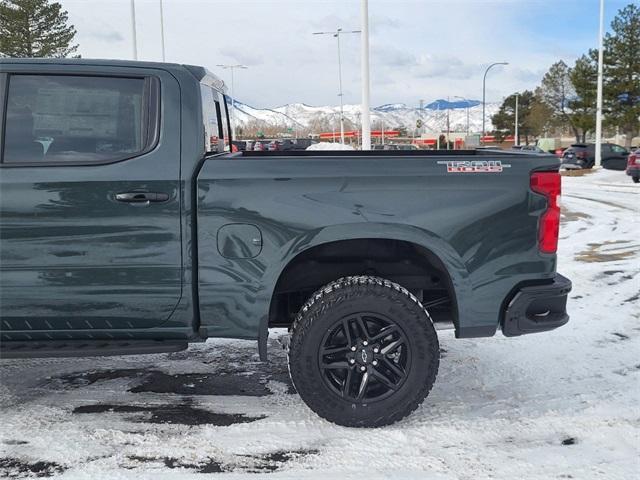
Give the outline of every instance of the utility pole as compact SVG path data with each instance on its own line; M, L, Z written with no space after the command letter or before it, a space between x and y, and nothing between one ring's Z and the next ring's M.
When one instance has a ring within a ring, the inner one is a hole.
M371 150L371 132L370 109L370 80L369 57L369 25L368 0L361 0L361 20L362 24L361 45L361 65L362 99L362 109L361 134L362 150Z
M508 65L508 62L496 62L489 65L486 69L484 73L483 80L483 88L482 111L482 132L481 143L486 133L485 129L486 113L485 115L486 105L486 80L487 74L491 68L497 65Z
M518 145L520 144L519 139L519 120L518 115L519 93L515 93L515 136L514 145Z
M344 119L343 96L342 82L341 63L340 35L347 34L351 34L362 33L358 30L350 31L343 31L342 28L338 28L336 31L330 32L313 32L313 35L331 35L337 39L338 55L338 67L339 85L340 109L340 123L341 143L344 144L345 142L344 131Z
M136 23L135 0L130 0L131 16L132 39L133 47L133 59L138 60L137 40Z
M234 69L247 69L248 67L244 65L239 64L231 65L222 64L218 64L217 66L224 69L229 69L231 73L231 117L232 139L236 138L235 131L236 133L235 101L234 86Z
M602 117L603 95L603 46L604 24L604 0L600 0L599 25L598 52L597 88L596 126L595 159L595 166L601 166L602 156Z
M160 14L161 41L162 61L164 62L166 61L165 48L165 44L164 21L164 17L163 0L159 0Z

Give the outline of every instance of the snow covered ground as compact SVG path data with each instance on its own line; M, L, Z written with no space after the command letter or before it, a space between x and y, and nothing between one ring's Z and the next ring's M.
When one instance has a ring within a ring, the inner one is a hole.
M599 171L588 175L564 178L563 219L558 270L575 282L569 305L571 323L553 332L508 339L499 334L489 339L455 340L451 332L440 332L443 358L438 379L426 402L410 418L384 429L360 430L335 426L316 417L291 390L284 353L274 343L269 364L259 364L254 342L211 341L174 354L104 358L20 360L0 362L0 479L45 476L66 479L201 479L221 471L224 478L242 478L266 472L273 479L522 479L637 479L640 471L640 189L622 172Z

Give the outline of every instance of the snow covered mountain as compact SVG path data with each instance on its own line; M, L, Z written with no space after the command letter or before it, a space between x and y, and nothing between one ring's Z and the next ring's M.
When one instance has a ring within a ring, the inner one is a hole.
M439 99L425 105L422 109L401 103L387 104L373 108L371 112L372 129L384 128L389 129L403 127L411 131L416 128L416 120L422 120L425 133L437 133L447 130L447 116L449 116L450 131L467 131L467 103L468 105L469 131L480 132L482 128L482 103L476 100L449 102ZM253 123L277 127L323 131L339 128L339 106L312 106L301 103L286 104L272 109L260 109L236 100L235 107L237 125L247 126ZM345 119L352 124L349 128L353 128L360 123L361 108L359 104L344 105ZM487 103L486 108L486 129L491 130L490 117L499 110L499 103Z

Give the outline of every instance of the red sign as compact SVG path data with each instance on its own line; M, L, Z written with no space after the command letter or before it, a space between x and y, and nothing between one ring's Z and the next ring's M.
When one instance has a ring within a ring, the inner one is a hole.
M333 139L335 140L340 139L340 131L336 132L323 132L319 134L319 139ZM360 131L356 131L345 131L344 134L345 138L360 138ZM384 138L391 137L397 137L400 135L400 131L392 130L386 131L385 129L384 134ZM371 130L371 137L375 138L382 137L382 130Z

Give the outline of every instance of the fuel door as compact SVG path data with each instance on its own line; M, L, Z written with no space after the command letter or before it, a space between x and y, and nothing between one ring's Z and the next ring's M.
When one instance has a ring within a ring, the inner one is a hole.
M223 225L217 232L217 249L222 256L229 259L248 259L257 257L261 252L263 243L260 229L254 225L248 224L235 223Z

